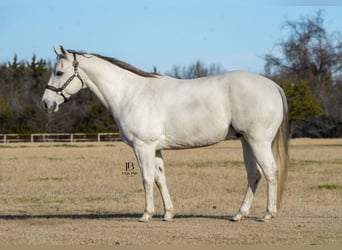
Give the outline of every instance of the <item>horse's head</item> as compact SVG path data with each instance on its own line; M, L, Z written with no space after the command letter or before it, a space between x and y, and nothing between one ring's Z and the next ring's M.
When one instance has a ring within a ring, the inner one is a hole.
M60 105L67 101L70 97L78 92L85 87L84 82L80 74L78 66L78 62L76 57L76 53L72 53L67 51L61 46L59 51L55 50L57 57L57 61L53 71L51 75L42 98L41 105L43 109L50 113L58 111Z

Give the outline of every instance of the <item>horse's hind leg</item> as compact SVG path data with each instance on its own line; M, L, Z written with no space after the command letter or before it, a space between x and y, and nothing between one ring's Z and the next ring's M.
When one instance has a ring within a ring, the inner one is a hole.
M253 152L247 141L243 138L241 140L243 148L243 154L245 166L247 171L247 175L248 183L246 192L243 200L241 204L238 212L235 216L230 219L233 221L238 221L242 219L243 218L248 216L252 201L257 188L259 182L261 178L261 176L259 167L256 162Z
M258 142L251 140L249 143L254 153L255 158L261 169L267 181L267 206L266 213L263 219L270 219L276 216L277 210L276 203L277 205L277 189L278 169L272 153L271 142L264 141L262 142Z
M173 217L173 207L166 183L165 171L164 166L164 162L162 156L161 151L157 151L155 161L156 161L155 168L155 182L157 186L158 187L162 197L165 212L163 220L166 221L171 221Z

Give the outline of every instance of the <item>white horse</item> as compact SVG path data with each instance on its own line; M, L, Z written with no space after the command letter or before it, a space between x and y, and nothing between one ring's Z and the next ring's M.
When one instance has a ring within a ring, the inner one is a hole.
M56 50L57 62L42 98L42 107L48 112L57 112L60 105L83 88L89 88L112 114L120 130L120 134L125 143L132 147L140 167L145 193L145 209L140 221L150 221L154 212L153 190L155 182L160 191L165 211L164 220L172 220L174 210L166 183L164 165L161 150L170 149L195 148L214 144L227 139L232 134L241 138L243 149L243 155L248 177L248 184L246 193L237 214L230 219L237 221L248 216L252 200L262 174L267 179L267 207L264 219L270 219L276 215L287 174L288 147L287 118L287 102L283 91L275 82L258 75L239 71L191 80L182 80L160 75L147 73L121 61L95 54L89 54L66 50L61 46L60 52Z

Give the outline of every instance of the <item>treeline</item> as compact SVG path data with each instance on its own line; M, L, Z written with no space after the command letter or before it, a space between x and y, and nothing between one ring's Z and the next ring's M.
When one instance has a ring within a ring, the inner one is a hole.
M271 53L265 55L265 70L264 75L274 80L281 85L285 92L289 103L289 117L292 137L342 137L342 34L335 32L329 35L324 28L324 22L321 10L312 17L302 18L296 21L288 21L283 25L288 31L288 36L275 46L276 50L275 55ZM52 69L51 63L33 56L31 61L19 61L16 54L12 61L0 64L0 133L84 132L118 132L117 126L108 111L100 103L94 95L87 90L83 90L72 98L67 104L61 106L61 111L53 114L46 114L40 107L40 101ZM206 66L201 60L187 66L176 66L167 74L177 78L189 79L222 73L225 71L219 64L214 64ZM155 66L153 71L158 72Z

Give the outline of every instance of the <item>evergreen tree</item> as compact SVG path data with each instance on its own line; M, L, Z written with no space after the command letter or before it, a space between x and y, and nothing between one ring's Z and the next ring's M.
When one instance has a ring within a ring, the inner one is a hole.
M304 121L309 121L322 115L323 113L320 104L319 100L313 96L311 91L307 82L303 80L299 81L294 81L288 82L284 81L279 84L283 89L286 95L288 103L289 113L289 119L291 130L292 131L298 126L302 125Z

